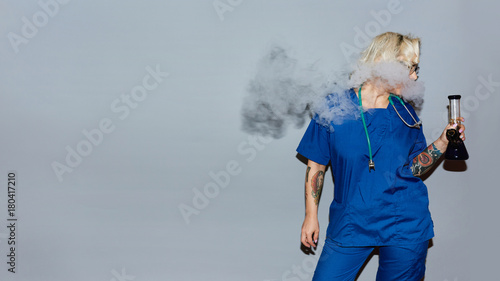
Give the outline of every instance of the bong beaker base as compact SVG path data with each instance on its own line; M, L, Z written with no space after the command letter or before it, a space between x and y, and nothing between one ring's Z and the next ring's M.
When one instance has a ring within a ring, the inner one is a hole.
M445 154L445 158L449 160L467 160L469 157L468 153L463 141L460 138L460 134L458 130L456 129L448 129L446 134L447 138L449 141Z

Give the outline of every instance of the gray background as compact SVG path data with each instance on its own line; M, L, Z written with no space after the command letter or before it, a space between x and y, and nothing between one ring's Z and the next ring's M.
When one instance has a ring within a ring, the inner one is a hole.
M493 1L285 1L239 0L199 1L69 1L51 6L51 16L35 1L1 1L0 5L1 97L0 110L2 138L0 149L2 180L0 196L0 278L4 280L311 280L315 258L300 251L300 229L304 215L303 196L304 164L296 159L295 149L305 128L290 128L282 139L261 139L254 147L250 136L240 130L240 110L248 83L255 74L257 63L271 42L286 44L299 62L317 59L330 69L340 69L350 61L341 50L342 43L356 47L356 29L369 36L386 31L414 34L422 38L421 76L426 85L425 104L420 114L428 141L433 141L446 125L447 94L462 94L462 114L467 118L467 147L471 156L465 172L448 171L441 164L427 180L436 235L428 255L426 280L489 280L498 275L498 183L494 180L498 170L497 125L500 87L496 81L489 89L481 85L481 77L500 82L498 46L498 3ZM73 149L86 139L82 131L96 130L105 117L114 125L71 172L63 173L61 182L51 166L55 161L66 165L67 146ZM111 109L113 102L143 82L148 66L170 74L123 118ZM7 273L7 172L17 171L16 274ZM182 217L180 206L193 206L196 190L202 191L208 185L221 188L187 219ZM320 206L321 242L324 238L333 186L329 177ZM228 163L238 169L224 188L209 175L226 170ZM358 280L374 280L378 259L374 255ZM40 26L23 36L24 17L33 24L33 15ZM13 32L26 40L18 45L10 43ZM389 10L390 18L385 21L375 16Z

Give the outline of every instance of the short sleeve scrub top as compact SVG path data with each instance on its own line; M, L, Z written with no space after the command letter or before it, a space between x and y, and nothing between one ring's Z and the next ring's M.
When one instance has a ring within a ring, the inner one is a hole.
M410 128L404 124L389 104L385 109L370 109L364 113L371 144L375 170L368 171L369 153L366 135L361 118L345 120L340 124L330 123L331 127L320 125L314 118L310 123L297 149L299 154L319 164L326 165L330 163L334 179L334 199L330 207L327 237L340 246L382 246L411 244L423 242L430 239L434 236L432 219L428 207L429 203L427 188L421 179L413 175L410 166L414 157L421 153L427 146L425 138L421 128ZM409 124L414 124L410 115L400 103L395 102L394 105L400 114ZM348 97L358 105L358 99L353 89L349 89ZM411 105L405 104L416 119L416 115Z

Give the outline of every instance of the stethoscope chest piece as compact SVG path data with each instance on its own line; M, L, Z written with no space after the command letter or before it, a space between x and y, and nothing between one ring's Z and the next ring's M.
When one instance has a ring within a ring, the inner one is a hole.
M370 173L372 169L375 170L375 165L373 160L369 160L369 171Z

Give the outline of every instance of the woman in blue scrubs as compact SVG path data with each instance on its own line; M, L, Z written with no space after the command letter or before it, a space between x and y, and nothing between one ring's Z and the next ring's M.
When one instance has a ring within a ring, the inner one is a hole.
M319 226L317 213L326 167L330 164L335 181L334 199L330 207L330 218L325 243L312 281L354 280L360 269L373 250L377 247L379 251L379 264L376 281L397 280L421 280L424 276L428 242L434 236L433 224L428 207L428 195L426 186L419 177L430 169L443 154L447 146L446 129L460 126L461 139L465 139L462 125L447 125L440 137L431 144L427 145L420 123L412 106L400 98L404 89L400 84L393 86L383 83L385 77L371 77L355 88L347 90L345 95L360 108L360 117L337 124L333 122L326 126L314 118L309 125L296 151L308 159L305 183L306 215L302 226L301 241L306 247L316 247L319 235ZM389 32L375 37L370 45L362 54L359 64L374 65L384 62L398 62L408 67L408 79L417 80L418 71L420 39Z

